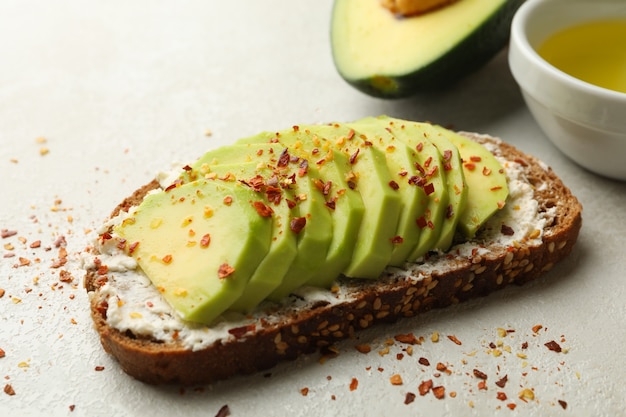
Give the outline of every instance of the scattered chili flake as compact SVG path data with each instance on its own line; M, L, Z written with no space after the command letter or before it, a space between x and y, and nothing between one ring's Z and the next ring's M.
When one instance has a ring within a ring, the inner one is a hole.
M393 180L389 182L389 186L394 190L398 190L399 188L399 184Z
M511 403L507 404L507 407L512 410L514 410L516 408L516 404L514 403Z
M533 333L537 333L544 327L540 324L533 326L532 329Z
M487 390L487 388L486 381L482 380L477 385L479 390Z
M562 351L561 347L560 346L556 341L553 340L546 343L545 344L546 347L550 350L558 353Z
M506 393L500 391L496 393L496 398L501 401L506 401L507 399Z
M0 349L0 358L2 358L6 356L6 355L5 351L1 348Z
M349 157L350 164L355 164L357 160L358 154L359 156L360 149L358 149Z
M128 250L129 254L131 254L135 251L139 244L139 242L138 241L131 243Z
M309 165L308 164L308 160L304 159L303 159L300 164L299 166L298 175L299 177L303 177L307 174Z
M4 388L4 391L7 395L12 396L16 394L11 384L6 384Z
M477 369L474 369L473 371L473 375L478 378L484 380L485 380L488 378L486 374L483 372Z
M447 338L453 342L458 345L462 345L462 343L456 336L452 335L448 335Z
M401 385L404 383L400 374L395 374L390 377L390 381L392 385Z
M162 259L162 260L165 264L169 264L171 263L173 259L171 254L166 254Z
M41 242L42 241L38 240L33 242L28 246L31 248L39 248L41 246Z
M99 372L104 370L106 368L103 366L99 366L101 365L97 366L93 369L95 369L95 371Z
M415 400L416 396L415 394L411 392L407 392L405 397L404 404L407 405L411 403Z
M433 183L425 184L423 188L426 195L430 195L430 194L434 193L435 190L434 185Z
M430 366L430 363L428 359L424 357L420 357L417 362L424 366Z
M75 404L74 406L73 404L69 406L70 413L71 411L72 413L75 409Z
M231 266L226 263L222 263L224 264L221 264L218 270L218 276L221 280L222 279L226 278L231 275L235 272L235 269Z
M416 221L417 226L421 229L424 229L427 225L428 224L426 218L423 216L417 218Z
M215 417L227 417L231 415L230 410L228 405L225 405L221 407Z
M479 162L483 159L479 156L475 155L471 156L470 155L470 160L473 162Z
M256 328L255 324L251 324L247 325L234 328L228 329L228 333L232 335L237 339L243 337L246 333L254 331Z
M560 405L564 410L567 409L567 402L563 400L558 400L558 402Z
M350 391L353 391L357 389L358 385L358 379L356 378L352 378L351 382L349 386Z
M501 227L501 233L506 236L513 236L514 234L514 229L509 226L503 224Z
M445 388L442 386L438 386L432 388L433 395L438 399L443 399L445 396Z
M13 230L4 229L0 230L0 237L3 239L13 236L17 234L17 231Z
M271 217L274 212L272 208L260 201L254 201L253 205L257 212L261 217Z
M454 212L452 204L449 204L446 209L446 211L445 215L446 219L450 219L454 216Z
M295 217L291 219L290 224L290 228L294 233L299 234L305 226L306 224L306 217Z
M367 344L358 344L360 345L355 345L355 349L359 352L365 354L369 353L371 350L371 346Z
M203 235L200 241L200 246L204 248L208 247L210 243L211 239L211 237L209 233Z
M223 202L225 205L230 206L231 205L233 200L232 196L226 196L225 198L224 196Z
M502 378L495 382L496 385L501 388L504 388L508 380L508 375L506 375L502 377Z
M484 166L482 172L482 173L484 176L488 176L490 175L492 171L488 167Z
M307 387L303 387L305 388L300 389L300 392L302 396L307 396L309 391L309 388Z
M522 349L524 350L528 348L528 342L523 342L521 346L521 350Z
M426 395L431 389L433 385L433 383L431 379L419 383L421 384L418 387L419 394L422 396Z
M285 148L282 152L279 158L277 163L277 167L282 168L287 166L290 160L290 156L288 152L288 148Z
M405 241L404 240L401 236L395 236L390 239L391 243L395 245L396 244L401 244Z
M408 333L406 334L398 334L394 336L394 339L399 342L402 343L411 344L409 345L419 344L419 341L413 333Z

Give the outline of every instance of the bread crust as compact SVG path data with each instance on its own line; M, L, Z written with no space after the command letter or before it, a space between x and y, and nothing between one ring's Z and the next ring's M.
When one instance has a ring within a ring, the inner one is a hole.
M164 343L114 329L106 323L107 303L98 290L106 280L106 275L99 275L96 270L87 270L84 284L91 297L91 314L104 349L115 357L124 371L137 379L151 384L178 383L185 385L207 384L241 374L247 374L271 368L281 361L294 359L301 355L328 348L338 341L353 336L356 331L381 323L393 321L489 294L512 283L524 284L537 278L569 254L577 240L582 223L582 206L552 170L538 160L505 143L481 135L462 133L478 141L496 143L500 154L508 160L521 164L527 179L534 187L534 195L542 211L555 210L552 222L545 226L541 245L530 245L523 242L512 246L490 248L489 253L462 257L452 254L446 257L455 266L442 272L433 272L419 280L401 279L391 274L376 281L347 280L342 284L349 288L353 297L342 303L319 302L307 309L277 311L271 314L281 319L259 323L252 331L233 338L217 341L203 349L195 351L186 348L180 343ZM115 208L112 217L139 203L147 192L158 187L158 183L153 181L139 189Z

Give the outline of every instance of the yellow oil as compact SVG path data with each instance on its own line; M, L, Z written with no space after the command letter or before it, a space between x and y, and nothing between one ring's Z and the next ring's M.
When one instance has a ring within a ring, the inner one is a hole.
M581 80L604 88L626 93L626 19L617 19L594 21L570 27L558 32L547 39L536 51L551 64L566 73Z

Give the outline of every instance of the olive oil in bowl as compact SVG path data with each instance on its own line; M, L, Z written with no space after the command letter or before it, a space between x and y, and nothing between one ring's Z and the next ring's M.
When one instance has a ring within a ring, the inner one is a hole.
M626 19L599 20L573 26L560 31L547 38L537 49L538 53L553 66L570 75L588 83L611 90L626 93Z

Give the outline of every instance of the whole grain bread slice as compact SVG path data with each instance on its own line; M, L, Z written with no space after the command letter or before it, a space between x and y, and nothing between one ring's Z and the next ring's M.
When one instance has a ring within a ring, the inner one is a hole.
M129 330L119 330L108 324L107 315L110 299L100 291L114 274L98 263L90 266L86 273L85 286L90 295L92 317L104 349L115 357L125 372L139 380L152 384L177 383L188 385L206 384L241 374L253 373L270 368L279 362L329 347L339 340L351 337L359 330L384 322L390 322L488 294L511 283L524 284L540 276L569 254L577 239L582 223L582 206L552 170L540 161L497 139L477 134L462 133L474 140L489 144L495 154L518 165L522 171L522 176L532 187L540 212L551 213L541 232L541 239L520 239L509 245L493 245L476 239L469 254L454 247L445 254L433 254L428 261L428 269L419 264L408 266L406 270L390 269L377 281L368 281L341 279L329 294L340 293L346 296L335 301L320 299L311 301L295 296L291 302L270 307L231 326L226 335L199 349L193 349L176 340L165 341ZM112 217L138 204L149 191L160 186L154 181L139 189L115 208Z

